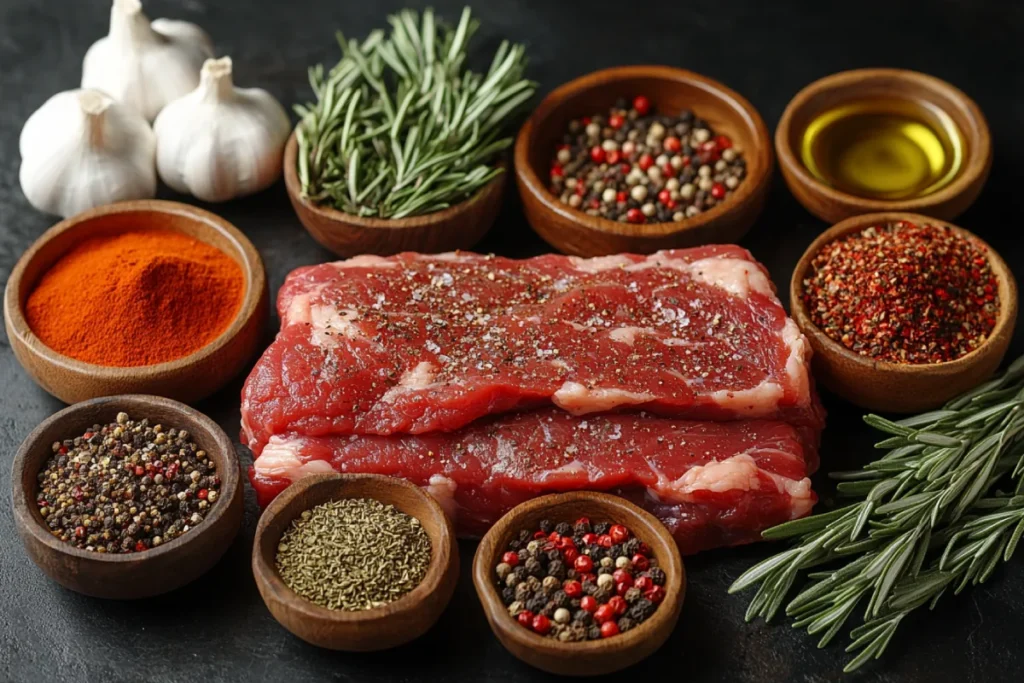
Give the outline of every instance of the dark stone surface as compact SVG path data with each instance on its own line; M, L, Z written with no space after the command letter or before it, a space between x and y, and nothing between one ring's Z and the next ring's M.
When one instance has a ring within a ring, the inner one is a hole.
M790 96L811 80L844 68L895 65L929 72L953 82L975 98L989 118L997 150L992 176L980 200L958 223L983 235L1018 269L1024 256L1018 184L1024 157L1024 52L1020 45L1024 11L1019 3L930 0L842 3L733 1L702 2L473 0L483 27L474 44L478 50L492 50L502 36L530 43L531 71L543 93L571 78L597 68L628 63L663 63L683 66L722 80L750 98L773 128ZM12 452L36 423L62 406L31 382L14 360L4 337L0 349L0 681L236 681L377 680L507 681L548 679L509 656L490 633L467 575L474 543L462 542L463 578L452 604L436 627L420 641L391 653L352 655L320 651L293 638L273 621L259 598L249 570L249 554L258 512L250 490L243 532L214 571L192 585L162 598L130 603L93 600L60 589L31 565L13 531L9 493ZM838 679L845 657L839 643L819 652L813 639L784 625L743 624L748 596L726 596L726 587L746 567L773 549L762 546L708 553L689 560L689 592L678 629L663 650L624 675L633 681L660 675L689 682L829 681ZM22 251L53 221L31 210L18 187L18 135L25 118L52 93L77 86L84 50L105 32L110 0L0 0L0 272L4 281ZM334 29L361 36L404 2L185 0L178 2L146 1L148 15L189 19L209 29L220 53L233 56L239 84L265 86L288 104L308 97L306 66L337 57ZM1024 564L1018 556L987 584L909 620L882 662L869 666L850 681L1021 681L1024 663L1018 640L1024 633ZM300 228L279 185L256 197L214 208L250 236L266 260L273 292L291 268L330 258ZM777 179L765 213L744 243L768 266L783 288L799 254L824 225L803 211ZM869 459L872 436L849 407L827 397L831 415L822 453L824 471ZM540 253L545 247L526 227L513 191L502 217L481 249L513 255ZM199 406L237 435L240 380ZM460 3L438 0L433 4L453 18ZM1012 354L1024 352L1019 333ZM818 487L827 499L830 490L822 479Z

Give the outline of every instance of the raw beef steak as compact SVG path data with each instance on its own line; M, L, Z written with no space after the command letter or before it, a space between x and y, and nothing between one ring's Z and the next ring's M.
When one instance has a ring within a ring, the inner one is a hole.
M781 307L765 271L746 250L732 245L659 252L651 256L621 255L590 259L549 255L523 260L459 253L430 256L408 253L389 258L367 256L300 269L290 274L277 299L283 329L255 367L243 390L242 419L245 439L257 454L274 434L296 433L304 436L418 434L457 430L487 415L556 406L575 415L621 410L644 410L663 416L706 420L772 419L794 424L812 449L824 419L808 375L809 345Z
M382 474L401 477L425 487L440 501L455 522L460 535L479 535L516 504L545 493L582 489L612 491L632 499L659 517L671 530L684 553L757 540L763 528L805 515L816 501L807 474L813 454L805 453L801 438L791 425L775 421L694 422L639 414L612 414L576 417L555 408L482 420L453 433L380 436L330 436L279 435L271 438L249 474L263 506L292 481L306 474L338 471Z

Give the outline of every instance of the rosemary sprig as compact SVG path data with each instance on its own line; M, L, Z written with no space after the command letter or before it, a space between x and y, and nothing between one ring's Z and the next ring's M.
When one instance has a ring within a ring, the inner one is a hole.
M887 452L858 471L835 473L840 494L862 500L837 509L780 525L763 532L766 539L795 541L792 547L755 565L734 581L729 593L759 585L745 617L771 620L784 607L794 626L822 636L818 647L824 647L836 636L859 607L863 606L863 624L851 631L848 652L858 652L844 669L851 672L872 658L880 657L906 615L924 605L933 607L952 585L955 594L990 577L1000 559L1009 560L1024 530L1024 357L1017 359L1004 374L949 402L939 410L895 422L871 414L864 418L869 425L890 436L875 445ZM989 493L1003 479L1013 484L1013 494ZM798 578L804 573L811 582L786 602Z
M355 215L398 218L437 211L468 198L503 171L494 164L500 152L511 146L512 138L507 136L509 124L535 92L535 83L524 79L525 47L502 41L485 75L466 70L467 44L479 26L466 7L456 28L437 22L431 8L421 15L408 9L389 17L390 34L376 30L361 42L337 35L344 56L326 75L321 64L310 69L309 77L317 102L294 108L301 118L296 132L299 149L297 169L304 197Z

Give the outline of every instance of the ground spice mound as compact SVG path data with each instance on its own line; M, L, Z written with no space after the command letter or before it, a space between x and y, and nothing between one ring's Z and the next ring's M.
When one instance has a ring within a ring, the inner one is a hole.
M240 266L219 249L179 232L155 229L141 229L87 239L62 256L43 276L26 302L25 313L30 328L47 346L67 356L98 365L124 367L149 365L169 361L191 354L214 340L230 325L241 305L245 284Z
M947 227L899 222L869 228L826 244L812 260L810 277L803 280L803 300L813 322L833 339L859 354L879 360L904 364L922 364L952 361L978 348L993 331L999 310L998 283L983 248Z

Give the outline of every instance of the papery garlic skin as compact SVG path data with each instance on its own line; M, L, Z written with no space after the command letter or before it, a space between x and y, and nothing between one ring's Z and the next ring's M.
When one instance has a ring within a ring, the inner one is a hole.
M200 27L188 22L163 19L150 21L142 11L140 0L113 0L109 34L91 45L83 61L82 87L102 90L118 101L139 111L148 121L152 121L166 104L192 91L199 82L199 71L204 61L213 56L213 45L209 37Z
M66 217L100 205L126 200L155 197L157 184L155 168L156 138L147 121L134 110L116 102L110 96L95 90L71 90L54 95L28 118L18 143L22 159L19 176L22 189L32 206L45 213Z
M168 105L159 115L154 125L157 139L157 168L161 179L173 189L210 202L220 202L254 193L274 183L281 174L283 150L291 130L289 118L280 103L266 91L256 88L235 88L232 81L232 63L229 57L209 61L203 65L199 87L195 91Z

